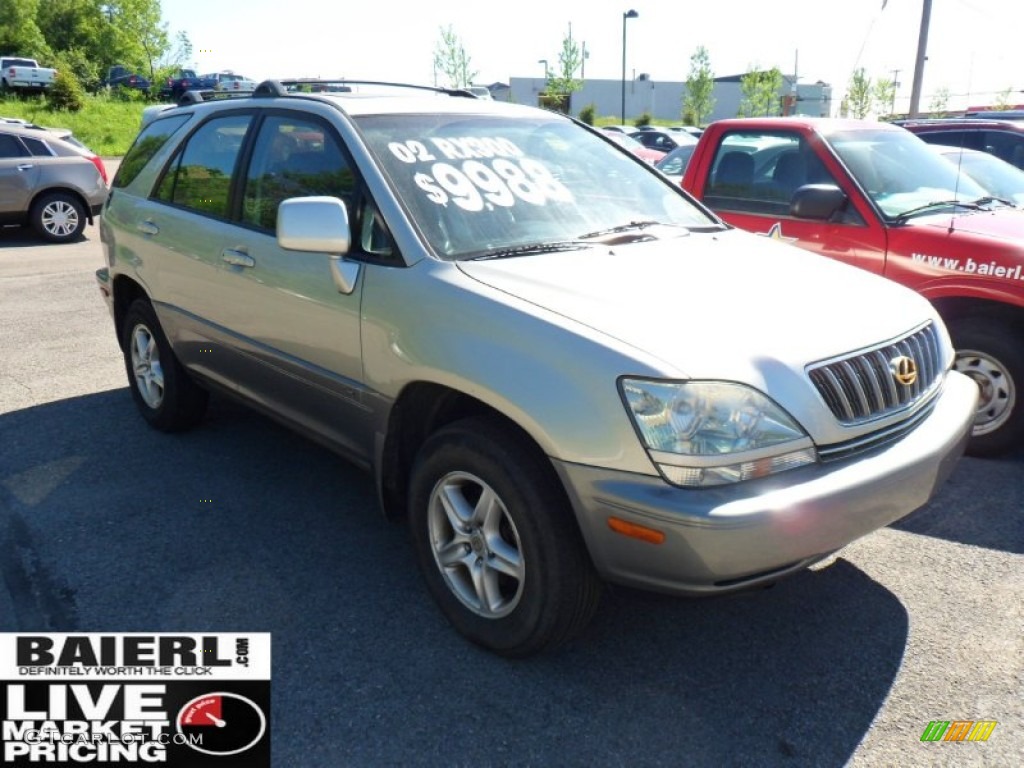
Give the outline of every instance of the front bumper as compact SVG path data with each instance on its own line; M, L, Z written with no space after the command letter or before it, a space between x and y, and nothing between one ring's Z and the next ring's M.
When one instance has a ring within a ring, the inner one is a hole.
M568 491L595 566L605 579L637 587L681 594L705 594L737 590L773 580L811 564L864 535L900 519L927 503L951 472L965 448L973 422L978 392L975 382L954 372L950 373L931 413L912 431L894 443L855 458L791 470L770 478L705 489L683 489L668 485L662 478L556 461L555 465ZM608 526L611 517L664 533L663 543L655 544L618 534Z

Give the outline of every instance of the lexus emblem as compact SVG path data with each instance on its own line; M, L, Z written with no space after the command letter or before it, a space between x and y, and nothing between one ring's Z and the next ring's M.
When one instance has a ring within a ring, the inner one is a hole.
M900 384L904 386L911 386L917 381L918 375L917 363L910 357L901 355L890 360L890 369L895 380Z

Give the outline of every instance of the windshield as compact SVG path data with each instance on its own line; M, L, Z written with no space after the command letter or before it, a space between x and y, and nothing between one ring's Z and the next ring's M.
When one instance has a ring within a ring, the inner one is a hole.
M685 172L687 165L695 150L696 143L678 147L669 153L655 164L655 167L663 173L670 176L677 176L681 177Z
M952 149L943 156L954 163L962 161L962 168L968 174L992 195L1009 202L1018 207L1024 207L1024 171L1011 164L985 152L962 152L958 149Z
M848 169L887 218L897 219L911 211L941 210L950 206L951 201L972 202L986 196L986 191L966 175L958 173L957 168L939 156L921 139L907 131L879 129L838 132L829 137L830 143Z
M368 144L390 181L393 190L433 250L444 259L481 258L493 253L517 254L585 241L587 236L613 231L620 233L636 224L638 238L685 235L688 230L718 228L719 223L696 207L655 172L605 140L563 118L545 114L512 118L500 115L435 114L429 115L380 115L357 118Z

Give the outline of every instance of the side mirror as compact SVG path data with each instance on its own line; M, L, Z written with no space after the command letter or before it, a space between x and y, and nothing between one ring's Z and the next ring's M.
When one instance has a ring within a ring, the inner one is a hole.
M337 256L345 255L351 248L351 230L345 204L339 198L322 196L291 198L280 203L277 215L277 241L282 248L299 251L328 253Z
M845 207L848 200L847 195L838 187L832 184L808 184L800 187L795 191L791 199L790 208L791 215L799 218L819 220L828 220Z
M342 259L351 249L351 230L346 207L343 201L334 196L290 198L279 204L277 218L277 243L284 249L329 254L332 279L339 293L350 295L355 289L360 271L360 264Z

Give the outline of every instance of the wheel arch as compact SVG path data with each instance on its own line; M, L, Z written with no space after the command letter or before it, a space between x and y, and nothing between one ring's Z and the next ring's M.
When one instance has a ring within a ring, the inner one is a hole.
M959 321L986 319L1003 324L1009 327L1024 331L1024 307L997 301L972 297L944 297L932 300L933 305L942 317L947 326L953 327Z
M117 275L113 281L113 317L119 343L121 343L121 330L125 316L133 302L137 299L144 299L150 301L148 294L140 284L131 278L123 275Z
M417 454L428 437L442 427L465 418L474 417L499 424L514 431L529 446L542 456L546 456L540 445L529 433L513 420L491 406L465 393L440 384L420 381L411 383L404 388L392 407L388 418L386 431L378 451L376 478L381 507L387 519L396 520L405 516L408 502L409 478ZM555 469L551 467L552 476L556 476Z

